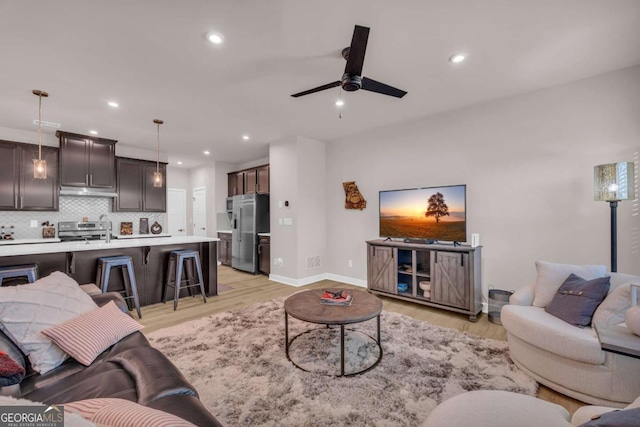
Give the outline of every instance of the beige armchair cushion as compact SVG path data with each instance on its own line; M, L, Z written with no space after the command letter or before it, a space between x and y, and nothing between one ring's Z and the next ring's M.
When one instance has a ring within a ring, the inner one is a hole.
M474 391L455 396L441 403L429 416L422 427L528 427L571 427L569 412L561 406L528 396L510 392L490 390Z
M533 306L538 307L546 307L551 301L562 284L572 273L586 280L589 280L605 276L606 270L606 266L602 265L581 265L557 264L544 261L536 261L536 265L537 275L534 287L534 295Z
M602 350L595 331L591 328L579 328L545 312L544 308L525 306L513 306L507 305L502 308L501 321L509 333L534 346L560 356L574 360L598 365L604 363L606 354Z

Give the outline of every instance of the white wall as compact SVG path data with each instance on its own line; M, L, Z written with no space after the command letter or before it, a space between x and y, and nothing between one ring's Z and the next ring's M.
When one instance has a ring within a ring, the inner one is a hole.
M190 179L190 170L185 169L168 165L166 169L166 189L181 189L185 190L186 196L186 235L193 235L193 229L191 220L192 218L192 213L191 192L192 194ZM165 224L168 224L168 215L165 214Z
M190 220L189 227L193 230L193 210L192 189L200 187L205 187L207 214L206 235L210 237L217 237L216 228L217 230L216 217L216 180L215 165L211 163L192 170L190 175L191 185L191 192L187 194L188 216Z
M297 279L298 229L298 222L297 211L300 206L298 202L298 179L297 137L290 137L270 145L269 157L270 161L270 204L271 258L272 262L270 275ZM278 218L292 218L293 226L279 226ZM274 265L273 260L280 258L284 261L282 266ZM285 201L289 201L289 207L284 206ZM283 203L282 207L279 206L279 201Z
M233 169L228 172L246 169L254 167L263 165L271 163L269 157L265 157L267 158L263 158L243 163L235 165Z
M17 142L38 144L38 135L37 128L34 124L34 131L27 131L3 127L0 127L0 139L13 142ZM55 129L43 129L42 136L42 145L55 147L59 147L59 140L55 136Z
M272 265L271 272L272 278L292 284L303 284L309 281L314 281L313 277L327 272L326 217L326 143L299 136L284 139L270 146L270 219L271 241L271 260L282 258L283 266ZM291 219L292 225L284 225L284 219ZM315 261L308 265L309 258Z
M299 205L297 217L298 223L297 249L298 259L298 279L320 274L327 271L326 240L327 233L326 218L326 143L303 137L298 137L297 145L298 161L298 193L296 199ZM308 258L315 258L309 265ZM316 257L319 263L315 261Z
M467 184L467 233L479 233L483 251L483 286L515 290L535 280L534 260L582 264L609 264L610 252L609 204L593 201L593 167L598 164L635 160L637 169L640 153L640 66L629 69L416 121L373 131L330 143L327 148L327 204L329 272L358 279L366 279L366 240L378 237L378 191L383 190L456 184ZM640 275L640 214L637 201L620 202L618 210L618 271ZM345 210L342 183L354 180L368 203L365 211ZM347 259L354 259L354 268L347 267Z

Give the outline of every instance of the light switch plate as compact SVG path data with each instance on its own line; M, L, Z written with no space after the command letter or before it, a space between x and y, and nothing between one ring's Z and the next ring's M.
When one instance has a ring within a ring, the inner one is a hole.
M285 226L292 226L293 224L292 218L284 218L283 221Z

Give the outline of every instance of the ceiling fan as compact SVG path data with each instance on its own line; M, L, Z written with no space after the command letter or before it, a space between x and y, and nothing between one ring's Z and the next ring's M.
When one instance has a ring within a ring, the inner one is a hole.
M370 28L356 25L354 31L351 45L342 50L342 56L347 61L342 79L337 81L308 90L291 95L293 97L298 97L318 92L340 86L346 91L351 92L361 89L395 97L402 98L407 92L366 77L362 77L362 70Z

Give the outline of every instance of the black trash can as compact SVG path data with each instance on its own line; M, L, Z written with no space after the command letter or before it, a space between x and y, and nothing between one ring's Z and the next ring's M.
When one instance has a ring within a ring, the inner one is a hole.
M502 325L501 320L501 310L503 306L509 304L509 298L513 293L512 291L492 289L489 289L488 294L489 299L488 314L488 320L493 323L497 324Z

